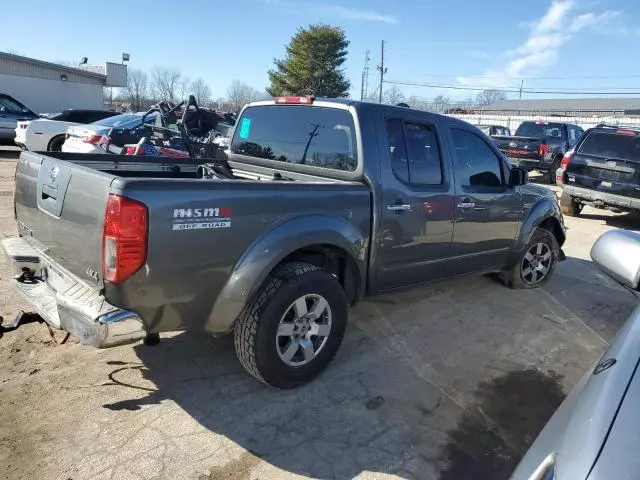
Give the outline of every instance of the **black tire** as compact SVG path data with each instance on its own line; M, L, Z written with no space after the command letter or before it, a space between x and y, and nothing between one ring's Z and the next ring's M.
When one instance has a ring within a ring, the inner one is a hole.
M556 173L559 167L561 161L561 157L557 156L554 160L550 166L548 171L544 173L545 183L552 185L556 184Z
M517 261L510 270L506 270L502 272L501 277L504 284L510 288L519 289L526 289L537 288L544 285L552 277L559 259L560 248L556 239L552 232L542 228L537 228L526 247L523 250ZM526 274L527 270L532 271L531 264L526 258L531 249L535 249L540 244L544 245L547 250L543 250L544 254L547 251L551 254L549 259L549 263L543 262L543 266L547 268L545 275L537 281L531 281L536 279L530 274Z
M570 195L563 191L560 198L560 207L563 214L570 217L577 217L581 212L583 208L583 205L576 202L574 197Z
M268 385L279 388L293 388L304 384L312 380L326 368L337 352L343 340L348 316L348 302L342 287L335 277L311 264L299 262L284 264L276 268L267 278L255 298L245 309L236 322L234 329L234 343L237 355L244 368L258 380ZM306 295L318 295L326 300L331 316L331 326L323 346L318 351L317 356L304 365L292 366L285 363L278 351L278 328L282 318L288 311L293 302Z
M50 140L49 145L48 143L47 151L57 151L55 152L61 151L62 146L65 141L65 136L63 135L58 135Z

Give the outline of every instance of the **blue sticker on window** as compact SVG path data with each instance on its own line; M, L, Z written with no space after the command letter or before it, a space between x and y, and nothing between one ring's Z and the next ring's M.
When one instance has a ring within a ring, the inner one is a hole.
M248 139L250 131L251 122L250 118L243 117L241 123L239 133L239 137L242 139Z

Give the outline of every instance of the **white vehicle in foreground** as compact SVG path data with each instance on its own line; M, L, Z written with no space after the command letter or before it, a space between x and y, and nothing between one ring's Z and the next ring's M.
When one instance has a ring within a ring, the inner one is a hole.
M18 121L15 131L15 136L14 143L24 149L35 151L60 151L62 146L65 141L65 133L70 126L81 125L95 122L116 115L116 112L111 112L99 110L77 110L66 110L61 113L53 115L47 118L43 118L27 121Z
M130 129L140 127L142 124L143 111L138 113L128 113L118 115L86 125L70 126L66 132L66 139L62 146L62 151L69 153L107 153L103 146L107 144L109 140L108 136L111 129ZM157 115L157 113L150 113L145 119L145 123L155 123Z

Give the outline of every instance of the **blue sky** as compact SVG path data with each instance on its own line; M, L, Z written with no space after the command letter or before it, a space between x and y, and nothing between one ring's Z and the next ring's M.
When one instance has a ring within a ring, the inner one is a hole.
M130 67L149 71L155 66L177 68L190 79L201 77L210 85L214 99L223 96L232 80L239 79L261 90L268 84L267 70L273 66L273 59L284 56L284 46L298 27L320 22L343 27L351 43L345 71L352 84L352 96L359 96L361 73L366 50L371 50L370 92L377 86L380 42L386 40L387 80L465 87L518 87L524 77L524 89L610 90L628 87L635 92L640 91L640 69L635 48L640 40L640 3L636 0L495 0L480 2L469 0L365 0L246 0L242 1L172 0L140 1L110 0L107 4L91 5L74 1L20 0L20 11L29 13L28 20L3 22L0 49L44 60L77 60L86 55L91 63L120 60L121 51L131 53ZM475 95L475 91L398 85L406 95L415 95L428 99L441 93L458 100ZM524 98L548 98L559 95L538 95L525 93Z

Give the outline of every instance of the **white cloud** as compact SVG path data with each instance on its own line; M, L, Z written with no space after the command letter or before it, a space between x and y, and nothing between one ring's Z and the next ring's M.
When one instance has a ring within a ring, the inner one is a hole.
M327 13L333 14L338 17L351 20L369 21L393 24L397 23L397 19L391 15L380 13L375 11L344 7L336 5L324 4L316 5L319 9Z
M521 76L542 70L556 63L558 59L561 48L579 32L586 29L594 29L603 32L612 30L620 32L620 26L617 30L611 26L615 20L620 17L621 12L609 10L601 12L588 12L577 15L573 13L577 6L577 2L573 0L554 0L541 18L533 21L523 22L530 31L529 35L523 43L506 52L509 61L500 69L486 71L483 78L473 80L463 77L457 79L460 84L468 84L472 83L490 88L504 88L511 82Z
M346 7L338 5L323 3L306 2L290 0L261 0L261 2L270 5L278 5L280 9L287 9L290 13L301 14L315 13L319 12L339 18L349 20L386 23L390 24L394 24L398 23L397 18L391 15L371 10Z

